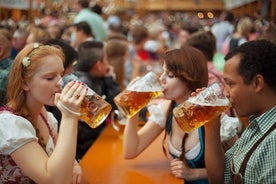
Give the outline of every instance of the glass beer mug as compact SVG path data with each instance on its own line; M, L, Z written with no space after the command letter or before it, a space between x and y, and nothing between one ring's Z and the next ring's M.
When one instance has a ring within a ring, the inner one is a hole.
M221 113L230 108L230 103L228 99L224 96L222 91L218 83L213 84L197 94L196 96L191 97L187 100L181 104L174 108L173 113L175 119L178 124L183 131L187 132L191 132L196 129L203 125L210 120Z
M158 77L154 72L150 72L148 73L142 77L130 83L124 91L123 91L114 98L114 101L120 111L127 117L131 117L134 115L147 105L152 99L157 97L161 95L162 93L162 88L160 85Z
M111 123L113 128L118 132L120 140L121 139L123 139L123 136L126 123L127 120L125 116L118 110L114 110L111 114Z
M80 116L80 120L81 120L87 123L90 127L95 128L99 126L107 117L111 111L113 107L100 96L86 85L87 89L88 87L88 92L81 105ZM66 75L62 78L64 85L69 82L73 80L80 81L80 80L76 75L72 74L67 74L69 75ZM66 109L66 108L62 104L60 105Z

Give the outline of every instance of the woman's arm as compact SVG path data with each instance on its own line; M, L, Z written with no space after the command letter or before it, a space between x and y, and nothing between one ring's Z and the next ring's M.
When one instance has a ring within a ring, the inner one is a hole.
M24 174L33 180L37 183L46 183L44 184L53 183L51 184L70 183L72 180L73 168L75 159L76 147L77 128L78 116L60 108L62 113L62 117L59 134L53 153L49 157L37 141L32 141L22 146L11 154L12 158L16 163L22 170ZM85 96L87 92L84 91L83 87L78 84L71 83L65 87L61 94L56 94L56 102L58 100L73 111L79 112L80 105ZM73 94L79 93L81 95L77 100L70 90L74 90Z
M71 145L76 145L76 139L74 139L77 133L75 133L73 129L77 129L77 127L74 128L73 126L69 125L67 130L63 130L63 133L60 133L56 146L50 158L38 143L39 142L33 141L21 147L12 153L11 155L13 159L26 175L33 180L38 183L68 183L72 178L73 167L74 163L75 147ZM76 122L72 122L68 121L68 123L77 124ZM67 133L67 136L62 135Z
M128 119L125 129L124 133L123 146L123 150L125 159L132 159L139 155L142 151L146 149L158 136L164 130L166 122L166 115L170 106L171 101L162 99L156 99L151 102L152 106L147 108L149 109L150 115L147 122L141 129L138 129L139 119L138 114L134 115L133 117Z
M157 137L163 130L162 128L152 121L147 121L144 126L140 129L138 129L139 119L138 112L137 114L127 120L126 126L124 132L123 144L123 148L124 158L127 159L132 159L136 157L148 147Z

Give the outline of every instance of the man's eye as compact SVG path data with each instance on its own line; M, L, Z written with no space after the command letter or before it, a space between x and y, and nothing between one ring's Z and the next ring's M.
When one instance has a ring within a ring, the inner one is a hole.
M227 86L232 87L233 85L233 83L228 81L225 81L226 85L229 85Z

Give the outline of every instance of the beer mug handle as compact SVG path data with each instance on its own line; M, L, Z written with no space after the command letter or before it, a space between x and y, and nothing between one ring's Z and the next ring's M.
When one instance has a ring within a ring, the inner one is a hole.
M111 117L111 122L112 126L115 130L119 132L119 125L118 127L119 121L122 117L123 119L122 115L123 116L119 110L114 110L113 112L112 110Z

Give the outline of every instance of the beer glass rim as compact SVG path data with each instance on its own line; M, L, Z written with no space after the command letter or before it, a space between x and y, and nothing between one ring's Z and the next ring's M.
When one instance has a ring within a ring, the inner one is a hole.
M132 82L127 86L126 90L133 91L149 92L158 91L163 91L163 88L161 86L158 75L155 73L151 71L149 72L143 76L138 78Z

